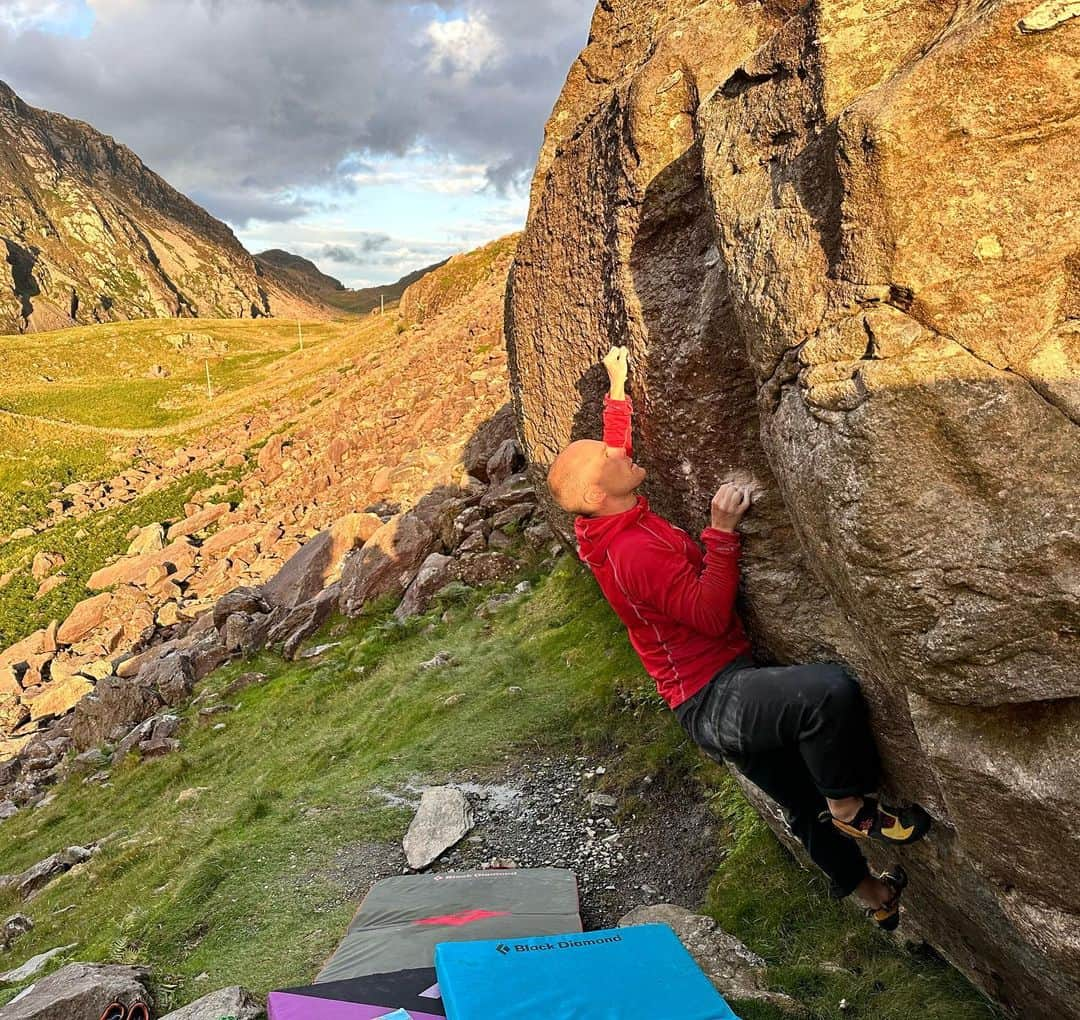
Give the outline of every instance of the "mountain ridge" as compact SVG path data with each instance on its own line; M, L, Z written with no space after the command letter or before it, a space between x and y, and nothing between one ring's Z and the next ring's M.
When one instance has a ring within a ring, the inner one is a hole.
M265 274L228 227L149 168L135 152L87 123L29 105L0 80L0 156L7 169L0 181L0 237L7 252L0 264L0 332L17 333L55 329L73 325L151 317L205 317L234 318L282 315L327 318L332 310L288 289L287 282Z
M256 265L270 277L283 279L297 292L351 314L366 314L381 306L384 301L391 304L400 300L407 289L422 278L446 265L449 259L412 271L393 283L357 289L348 288L339 280L321 271L312 260L282 249L270 249L254 255Z

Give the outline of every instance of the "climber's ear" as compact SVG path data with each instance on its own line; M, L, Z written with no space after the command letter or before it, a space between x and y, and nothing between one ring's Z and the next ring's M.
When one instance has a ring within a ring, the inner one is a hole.
M585 513L590 513L600 508L603 504L606 498L606 493L603 488L595 484L589 484L584 487L582 494L582 498L585 508Z

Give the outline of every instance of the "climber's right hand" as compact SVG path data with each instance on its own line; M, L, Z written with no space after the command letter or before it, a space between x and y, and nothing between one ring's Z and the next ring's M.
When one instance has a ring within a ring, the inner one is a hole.
M751 505L752 501L750 490L729 482L721 485L711 502L711 528L722 531L733 532Z

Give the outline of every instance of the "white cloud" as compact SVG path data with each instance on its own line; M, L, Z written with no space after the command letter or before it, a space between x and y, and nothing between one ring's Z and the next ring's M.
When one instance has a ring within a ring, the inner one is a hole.
M16 33L32 29L51 28L75 22L84 11L83 6L76 0L0 0L0 25L5 27Z
M123 16L141 7L148 7L149 0L87 0L87 4L94 12L97 17L106 19L112 16Z
M393 157L372 159L348 176L356 187L399 187L406 190L423 191L446 195L478 194L488 186L488 165L481 163L461 163L451 158L437 156L417 147L401 160Z
M593 0L30 0L0 0L0 77L30 104L79 118L130 147L169 182L230 222L253 250L335 243L334 222L420 241L391 247L404 272L449 253L436 242L466 248L522 226L526 188L548 115L573 59L585 42ZM69 16L81 12L80 32L36 32L31 43L13 27L33 18ZM397 268L377 264L342 269L342 278L393 279ZM448 20L431 20L437 6Z
M432 74L447 74L453 77L466 78L474 77L495 62L500 50L500 41L491 28L487 19L481 12L462 18L444 21L432 21L426 26L425 34L429 49L427 68Z

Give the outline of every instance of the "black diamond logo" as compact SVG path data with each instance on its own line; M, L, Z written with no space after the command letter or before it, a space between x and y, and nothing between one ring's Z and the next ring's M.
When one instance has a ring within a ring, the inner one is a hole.
M496 948L497 952L504 956L510 952L510 947L505 944L499 944Z

